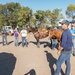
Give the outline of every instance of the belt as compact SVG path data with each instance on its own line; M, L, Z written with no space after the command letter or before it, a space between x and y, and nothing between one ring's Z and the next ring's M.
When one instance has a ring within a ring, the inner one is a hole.
M72 50L67 50L63 49L62 51L69 52L67 51L71 51Z

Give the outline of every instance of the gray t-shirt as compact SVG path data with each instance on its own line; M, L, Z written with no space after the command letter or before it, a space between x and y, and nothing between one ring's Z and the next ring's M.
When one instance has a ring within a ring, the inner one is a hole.
M5 29L1 31L2 33L2 35L6 35L7 33Z

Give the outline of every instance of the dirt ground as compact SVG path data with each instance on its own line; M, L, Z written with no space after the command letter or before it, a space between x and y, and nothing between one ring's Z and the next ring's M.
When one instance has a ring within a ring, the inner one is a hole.
M8 39L9 45L2 46L2 38L0 35L0 75L25 75L23 74L31 75L35 75L33 74L38 75L53 75L54 73L55 68L56 70L56 62L58 58L57 52L56 48L55 50L51 50L49 46L49 42L51 42L47 39L49 38L42 39L40 40L41 46L40 44L40 48L37 48L36 43L36 41L33 35L31 33L28 38L28 41L30 41L29 45L27 46L29 47L22 47L21 40L21 35L19 38L19 45L20 46L16 47L14 45L13 39L14 40L13 36L9 36L7 37ZM71 56L71 74L69 75L75 75L75 58L72 54ZM62 70L60 75L64 75L65 70L66 68L65 63L63 63L62 68Z

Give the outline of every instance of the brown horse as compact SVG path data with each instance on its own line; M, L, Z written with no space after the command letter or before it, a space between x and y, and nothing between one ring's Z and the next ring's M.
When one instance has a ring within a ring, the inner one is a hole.
M38 31L38 28L30 27L28 27L28 33L32 32L33 34Z
M52 38L56 38L58 42L58 46L60 44L61 36L63 32L63 30L53 29L55 30L49 30L49 38L52 39Z
M49 30L46 29L36 28L29 27L28 30L28 32L32 32L33 33L35 38L37 41L37 46L40 47L39 39L41 39L46 38L49 34Z
M60 44L61 36L63 32L63 30L55 29L51 30L49 30L49 38L51 42L50 45L50 46L53 50L54 47L58 49L58 47ZM54 43L52 39L56 39L57 41L58 42L54 41Z

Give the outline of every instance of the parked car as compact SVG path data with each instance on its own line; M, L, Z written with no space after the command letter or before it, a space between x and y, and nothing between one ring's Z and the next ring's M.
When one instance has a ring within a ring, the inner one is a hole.
M7 32L8 34L13 35L13 31L12 26L3 26Z

